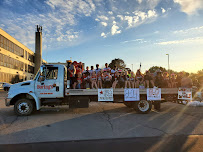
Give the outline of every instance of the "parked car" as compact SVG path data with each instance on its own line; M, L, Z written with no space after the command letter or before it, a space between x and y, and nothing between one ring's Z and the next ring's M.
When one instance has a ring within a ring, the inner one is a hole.
M12 84L4 82L1 82L0 85L1 88L4 89L4 91L9 91L10 87ZM1 86L2 86L3 87L1 87Z

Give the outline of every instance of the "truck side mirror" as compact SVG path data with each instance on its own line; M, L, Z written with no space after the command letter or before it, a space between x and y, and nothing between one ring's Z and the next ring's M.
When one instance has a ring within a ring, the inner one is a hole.
M39 73L40 71L39 81L41 82L45 80L44 72L44 68L45 67L41 66L40 67Z
M43 66L41 66L40 69L40 76L44 75L43 74Z

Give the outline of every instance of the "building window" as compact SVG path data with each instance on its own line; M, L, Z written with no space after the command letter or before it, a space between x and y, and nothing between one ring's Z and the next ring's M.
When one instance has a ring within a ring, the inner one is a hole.
M0 48L2 45L2 35L0 35Z
M28 66L29 65L25 64L25 72L28 72Z
M28 72L30 73L34 73L34 67L29 65L28 66Z
M15 44L11 41L4 37L5 36L0 35L0 47L1 47L17 55L21 57L24 57L24 49Z
M25 49L25 56L24 56L26 60L27 58L27 51Z
M3 48L3 40L4 42L3 38L4 38L1 34L0 37L1 35L0 46L1 47Z
M3 58L3 54L0 54L0 66L3 66L4 65Z
M28 54L28 59L30 62L34 62L34 56L29 53Z

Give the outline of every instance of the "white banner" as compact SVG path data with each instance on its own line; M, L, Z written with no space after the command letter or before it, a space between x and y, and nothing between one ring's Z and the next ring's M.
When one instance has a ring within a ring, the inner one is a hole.
M98 89L98 101L113 101L113 89Z
M157 100L161 100L161 88L148 88L147 91L147 100L155 100L153 101Z
M139 101L140 99L139 88L126 88L128 89L124 89L124 101Z
M191 100L192 100L192 89L190 88L179 88L178 93L178 99Z

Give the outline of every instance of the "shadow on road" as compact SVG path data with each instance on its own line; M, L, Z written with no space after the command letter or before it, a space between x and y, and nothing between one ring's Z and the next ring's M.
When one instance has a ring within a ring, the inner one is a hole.
M0 145L0 151L12 150L19 151L26 149L31 149L28 151L57 151L60 149L67 151L103 151L108 149L108 151L156 151L181 151L202 150L200 146L203 138L199 136L188 136L194 134L202 118L193 116L190 112L191 108L186 106L179 111L174 107L165 110L161 112L152 112L147 115L137 114L132 110L125 107L117 108L89 114L66 120L56 122L51 124L24 130L1 136L6 140L10 140L8 141L14 144L17 139L23 143L27 142L54 141L49 143L40 143L8 145ZM45 115L51 112L50 111L35 113L35 115ZM81 140L85 140L87 139L94 139L96 140L78 141ZM64 141L62 142L53 142L55 141ZM126 139L119 139L124 138ZM107 140L100 140L105 139Z

